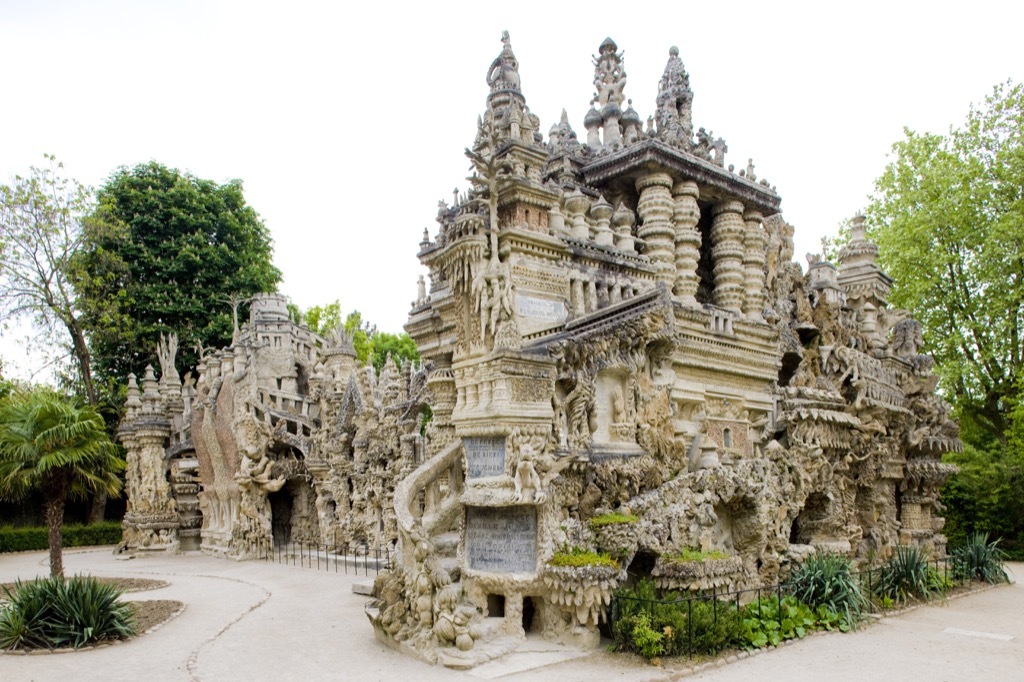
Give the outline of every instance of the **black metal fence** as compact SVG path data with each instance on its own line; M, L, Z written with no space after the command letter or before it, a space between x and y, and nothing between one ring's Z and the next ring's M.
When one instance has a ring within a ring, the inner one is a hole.
M381 569L390 569L394 558L394 550L387 548L371 548L365 545L336 544L296 541L269 545L260 552L258 559L283 564L329 572L359 575L377 575Z
M617 593L612 599L608 622L609 634L615 635L615 626L623 612L635 613L644 610L653 622L657 609L672 608L685 614L686 628L684 653L691 658L695 652L694 643L701 633L695 628L708 627L716 628L722 615L744 617L744 608L749 604L757 604L757 610L750 613L760 620L766 615L771 619L771 612L778 614L778 622L781 629L784 620L782 601L791 594L785 583L740 590L712 590L692 593L688 596L669 599L649 599ZM917 600L943 597L947 589L969 583L975 578L967 566L952 557L927 561L933 574L942 578L941 585L935 586L930 594L913 597ZM882 600L875 594L882 584L884 565L853 573L859 580L862 592L867 599L867 612L883 611ZM776 608L762 611L762 605L770 605Z

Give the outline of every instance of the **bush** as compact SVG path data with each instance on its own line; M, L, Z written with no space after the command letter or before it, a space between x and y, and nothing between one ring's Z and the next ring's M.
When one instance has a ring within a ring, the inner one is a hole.
M65 525L62 529L62 547L94 546L99 545L115 545L121 542L121 524L117 521L106 521L87 525ZM46 527L28 527L16 528L5 526L0 528L0 553L48 549L48 532Z
M987 533L974 533L968 537L967 542L953 550L952 555L954 562L954 574L961 579L971 579L982 580L989 583L1009 582L1003 563L1006 555L998 548L999 540L989 541Z
M845 557L833 554L813 555L794 571L787 582L786 589L800 601L815 609L822 607L841 616L848 627L855 627L867 605L867 601L854 574L849 560Z
M621 590L616 595L617 612L612 634L618 651L631 651L647 658L696 654L713 654L736 645L740 642L742 623L735 604L705 597L686 597L676 593L668 593L659 599L653 581L641 580L634 588Z
M742 642L749 648L758 648L768 645L776 646L785 640L804 637L807 633L820 625L829 629L836 623L842 631L847 631L849 627L844 628L839 621L837 613L821 606L821 616L791 594L781 598L764 597L748 604L744 609L742 624Z
M80 647L95 641L125 638L135 633L130 605L120 601L121 590L90 577L76 577L70 579L48 578L25 583L17 582L13 590L4 587L8 603L0 609L0 649Z
M928 598L934 590L928 561L918 547L900 545L893 556L877 570L877 580L872 586L875 597L881 600L887 598L895 602L908 600L912 598Z
M618 562L608 554L587 550L577 547L565 548L554 553L551 559L547 562L549 566L564 567L605 566L619 568Z

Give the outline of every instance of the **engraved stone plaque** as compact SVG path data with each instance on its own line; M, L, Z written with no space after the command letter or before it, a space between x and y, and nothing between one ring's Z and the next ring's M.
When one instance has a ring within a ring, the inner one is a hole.
M467 507L465 532L466 536L466 553L469 569L498 573L533 573L536 569L537 535L537 521L536 508L532 506L513 506L509 507Z
M505 471L505 437L467 437L462 440L467 459L468 479L503 475Z
M531 333L564 323L568 315L567 309L563 301L544 298L522 294L518 294L516 298L516 309L518 325L522 333Z

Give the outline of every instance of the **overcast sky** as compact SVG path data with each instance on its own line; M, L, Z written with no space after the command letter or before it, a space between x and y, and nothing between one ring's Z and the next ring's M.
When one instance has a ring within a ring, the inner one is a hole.
M653 112L656 89L672 45L678 45L695 91L693 122L728 140L727 162L743 168L752 156L758 175L778 187L785 217L796 226L797 254L820 250L820 240L862 207L903 128L944 133L1000 82L1024 78L1024 3L1016 2L670 2L440 2L398 3L171 1L159 2L0 0L0 63L4 72L0 115L0 183L54 153L80 182L97 186L117 167L154 160L215 181L242 179L248 203L260 213L274 237L276 265L285 273L281 290L303 308L337 299L387 331L401 330L422 271L415 257L424 226L434 232L437 201L465 188L468 163L462 151L474 138L476 117L485 109L487 67L500 51L501 30L509 29L528 105L540 118L545 135L564 107L578 135L593 91L591 57L607 35L625 52L626 94L644 119Z

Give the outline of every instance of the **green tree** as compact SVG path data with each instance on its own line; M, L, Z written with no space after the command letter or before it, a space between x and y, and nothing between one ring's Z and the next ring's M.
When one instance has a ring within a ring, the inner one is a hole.
M371 339L372 353L372 363L378 375L390 355L400 367L407 361L414 361L419 359L418 349L410 336L406 333L394 334L383 332L376 332Z
M880 261L896 282L890 299L895 306L908 309L923 325L927 350L935 355L944 393L955 406L966 448L963 456L953 458L965 471L947 487L952 529L1013 514L1004 505L1020 493L999 493L1020 481L1024 463L1024 412L1021 408L1024 307L1024 87L1009 83L996 86L983 105L972 108L963 126L942 135L905 131L906 138L894 144L892 160L879 179L867 212L871 234L880 247ZM1024 538L1024 523L1014 529L1003 527L1004 536ZM968 498L981 495L970 504L974 512L966 508Z
M66 499L80 498L90 493L118 494L122 485L117 474L124 470L125 462L117 456L118 450L107 435L105 423L93 406L80 407L48 388L39 387L26 391L16 391L0 401L0 498L10 501L20 501L37 489L43 497L46 524L48 528L51 577L63 576L62 545L61 530Z
M376 326L363 320L362 315L359 311L353 311L343 318L343 314L340 302L337 298L334 302L321 306L312 306L303 313L295 306L289 305L289 313L294 321L304 321L311 330L322 336L328 335L341 325L352 342L358 361L364 364L371 363L378 374L389 356L393 357L399 366L410 360L419 360L419 355L415 343L407 333L393 334L377 330Z
M123 385L129 373L142 373L146 364L154 362L156 345L161 333L177 332L183 343L179 358L182 371L195 368L198 347L219 347L229 343L233 333L232 307L256 293L274 291L282 275L272 263L272 245L269 232L253 208L246 204L240 180L220 185L152 162L115 171L98 192L97 219L87 226L87 244L76 271L97 371Z
M78 293L73 286L75 258L83 247L84 227L94 207L90 190L61 173L62 165L47 154L49 165L43 168L31 167L27 176L16 176L11 184L0 186L0 317L7 319L23 316L30 317L42 336L43 345L68 351L81 389L91 404L97 404L98 397L93 377L92 359Z
M340 301L336 299L335 301L323 306L314 306L308 309L302 316L305 322L311 330L320 335L325 336L335 331L342 322Z

